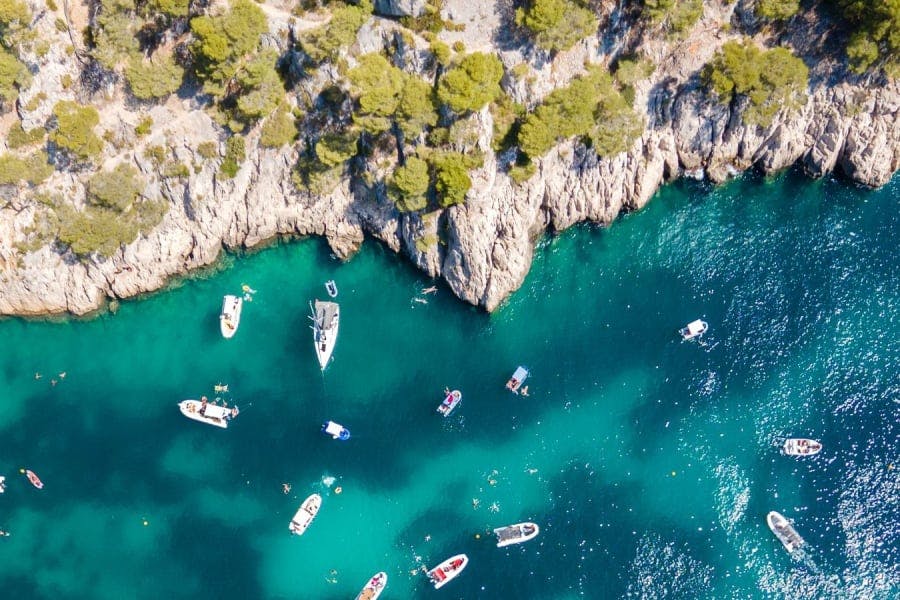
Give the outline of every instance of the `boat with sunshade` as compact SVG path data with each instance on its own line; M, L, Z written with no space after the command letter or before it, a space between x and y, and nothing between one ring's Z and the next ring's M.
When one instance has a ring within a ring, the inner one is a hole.
M529 375L528 369L523 366L518 366L506 384L506 388L514 393L518 394L522 385Z
M325 369L332 355L338 334L339 326L339 305L334 302L317 300L311 306L312 312L311 316L316 355L321 369Z
M502 547L514 544L522 543L530 540L537 536L540 530L537 524L529 522L524 522L504 527L498 528L492 530L498 539L497 547Z
M789 438L784 441L783 450L786 455L795 456L811 456L820 452L822 448L822 444L815 440L803 438Z
M446 417L458 406L461 401L462 395L459 390L448 391L448 390L444 399L437 408L437 412Z
M239 414L238 406L230 407L223 406L215 403L210 403L204 395L200 400L190 399L184 400L178 404L182 414L190 419L218 427L223 428L227 428L229 422Z
M689 323L678 331L684 340L688 340L700 337L708 330L708 323L699 319L697 319Z
M237 330L240 320L242 305L242 298L232 295L224 295L222 310L220 316L220 330L223 337L229 339L233 337Z
M788 520L779 513L775 511L770 511L767 516L767 523L770 529L784 546L789 553L797 549L805 543Z
M306 498L290 522L289 529L292 534L297 535L302 535L307 529L317 514L321 506L322 498L319 494L313 494Z
M348 429L337 423L332 421L327 421L322 427L322 431L327 434L338 440L345 441L350 439L350 433Z
M445 585L460 574L468 564L468 557L464 554L460 554L451 557L441 563L436 567L426 572L435 589L439 589Z
M375 600L379 597L386 586L388 578L386 572L380 572L373 576L357 596L355 600Z

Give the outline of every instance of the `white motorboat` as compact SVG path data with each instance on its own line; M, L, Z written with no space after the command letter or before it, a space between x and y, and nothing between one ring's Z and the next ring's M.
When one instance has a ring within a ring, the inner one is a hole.
M242 305L242 298L232 295L224 295L222 310L220 316L220 331L224 338L229 339L233 337L237 330L240 320Z
M537 536L540 530L537 524L529 522L524 522L504 527L498 528L493 530L498 539L497 547L502 547L514 544L522 543L530 540Z
M327 421L322 427L322 431L336 439L343 441L350 439L350 431L338 423L331 421Z
M388 578L386 572L380 572L373 576L357 596L355 600L375 600L379 597L386 586Z
M797 549L805 543L788 520L779 513L775 511L770 511L767 516L767 524L771 530L781 542L789 553Z
M783 450L786 455L795 456L811 456L820 452L822 448L822 444L815 440L803 438L789 438L784 441Z
M339 305L334 302L316 300L312 307L312 311L313 331L316 353L321 369L325 369L332 355L338 334L339 324Z
M684 340L689 340L703 335L708 329L708 323L699 319L689 322L684 328L679 329L679 333Z
M437 412L446 417L458 406L461 401L462 395L459 390L448 391L448 392L441 404L437 407Z
M307 529L317 514L321 506L322 497L318 494L312 494L303 502L291 521L289 527L291 533L295 535L302 535Z
M5 491L5 478L4 476L0 476L0 494L4 493Z
M239 414L238 406L228 407L213 403L209 403L205 397L201 397L201 400L190 399L184 400L178 404L183 415L191 419L222 428L227 428L229 421Z
M439 589L462 572L469 560L465 554L459 554L447 559L434 568L428 571L427 575L434 585L435 589Z
M518 366L506 384L506 388L514 393L518 394L522 385L529 375L529 371L523 366Z
M338 294L338 291L335 280L328 280L325 284L326 291L331 298L335 298Z

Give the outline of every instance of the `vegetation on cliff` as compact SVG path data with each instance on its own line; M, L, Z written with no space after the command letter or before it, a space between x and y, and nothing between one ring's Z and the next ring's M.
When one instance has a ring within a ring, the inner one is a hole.
M19 90L27 86L31 80L31 75L26 65L19 60L18 53L20 49L20 43L26 38L27 27L31 18L31 13L26 4L20 0L0 0L0 108L5 109L16 100Z
M533 37L536 44L541 48L552 52L569 50L577 42L597 31L598 21L594 14L581 3L570 0L528 0L516 10L515 19L517 24L527 29Z

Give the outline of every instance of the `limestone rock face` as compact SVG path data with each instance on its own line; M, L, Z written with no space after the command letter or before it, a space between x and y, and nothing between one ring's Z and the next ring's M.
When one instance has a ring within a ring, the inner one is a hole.
M171 277L214 262L223 250L254 246L276 236L324 235L337 258L349 259L367 234L407 257L429 277L442 278L454 295L492 311L521 285L530 268L536 241L547 232L560 231L580 222L611 223L621 212L642 209L662 183L684 175L720 182L752 166L771 173L798 162L814 177L837 169L856 182L871 186L883 186L900 166L900 82L865 86L847 79L828 84L828 77L817 77L805 105L796 111L779 113L767 128L744 124L741 103L721 104L698 87L698 70L729 37L716 26L733 18L736 3L716 0L704 4L704 16L687 40L638 39L639 44L658 66L650 78L635 85L635 107L646 115L646 132L624 153L602 158L575 140L564 141L535 162L536 173L520 185L506 175L510 155L496 155L491 148L493 121L487 108L467 118L467 150L479 150L484 165L470 174L473 184L464 204L421 214L399 213L385 193L383 179L390 167L365 164L366 177L341 180L328 194L317 196L296 189L291 174L298 157L295 148L260 148L258 128L246 135L247 159L233 178L225 179L217 173L224 149L222 129L196 105L174 98L151 108L130 108L122 101L108 101L101 111L102 129L113 132L118 149L107 146L104 169L124 161L137 166L147 183L145 196L165 199L170 207L161 224L107 259L80 260L62 246L22 249L42 207L13 189L0 200L0 314L87 313L109 300L161 289ZM444 42L463 41L468 49L496 51L508 68L527 61L528 76L503 83L514 98L531 104L584 71L584 61L609 62L615 49L626 49L630 25L623 12L611 8L618 39L589 39L553 57L511 46L502 27L511 10L505 0L444 0L442 16L467 27L441 33ZM23 91L18 109L25 126L43 126L56 99L66 98L65 75L79 73L75 57L52 50L43 56L31 87ZM396 42L397 22L374 18L362 29L357 48L375 52ZM88 173L55 172L45 186L50 191L81 203ZM163 178L143 150L151 145L164 146L171 157L190 168L186 177ZM303 95L315 97L318 88L339 77L333 67L322 67L301 83ZM418 14L425 2L400 0L375 3L380 14ZM428 60L416 41L397 57L409 68L425 70ZM148 114L158 126L145 139L135 136L134 126ZM197 148L209 141L218 146L220 157L203 156ZM752 3L741 1L739 20L747 18ZM294 24L304 30L318 25L311 21ZM291 25L276 19L277 29Z
M428 3L427 0L374 0L374 12L379 15L394 17L401 17L405 16L418 17L423 13Z

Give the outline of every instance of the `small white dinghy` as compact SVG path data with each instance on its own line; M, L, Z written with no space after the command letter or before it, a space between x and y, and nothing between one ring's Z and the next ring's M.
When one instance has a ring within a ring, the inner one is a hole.
M435 589L439 589L462 572L469 560L465 554L460 554L449 558L441 563L436 567L428 571L427 575L434 585Z
M388 578L386 572L380 572L373 576L357 596L355 600L375 600L379 597L386 586Z
M537 524L529 522L524 522L504 527L498 528L492 530L498 539L497 547L502 547L514 544L522 543L530 540L537 536L540 530Z
M506 388L514 393L518 394L522 385L529 375L529 371L523 366L518 366L506 384Z
M322 431L336 439L343 441L350 439L350 433L348 429L333 421L328 421L322 425Z
M338 294L338 290L336 284L334 280L329 280L325 282L325 287L328 294L331 298L335 298Z
M708 323L699 319L689 322L684 328L679 329L679 333L684 340L689 340L703 335L708 329Z
M237 330L240 320L242 305L242 298L232 295L225 295L223 301L222 311L220 315L220 331L224 338L229 339L233 337Z
M822 448L822 444L815 440L803 438L789 438L784 441L783 450L785 454L791 456L811 456L820 452Z
M0 476L0 494L4 493L5 491L5 478L4 476Z
M437 407L437 412L446 417L458 406L461 401L462 395L459 390L454 390L448 392L441 404Z
M302 535L307 529L317 514L321 506L322 497L318 494L312 494L303 502L291 521L289 527L291 533L295 535Z
M788 520L779 513L775 511L770 511L767 516L767 523L770 529L784 546L789 553L797 549L805 543Z
M227 428L229 421L239 414L239 410L237 406L231 407L227 407L208 402L205 397L201 397L201 400L190 399L184 400L178 404L182 414L190 419L198 421L222 428Z

